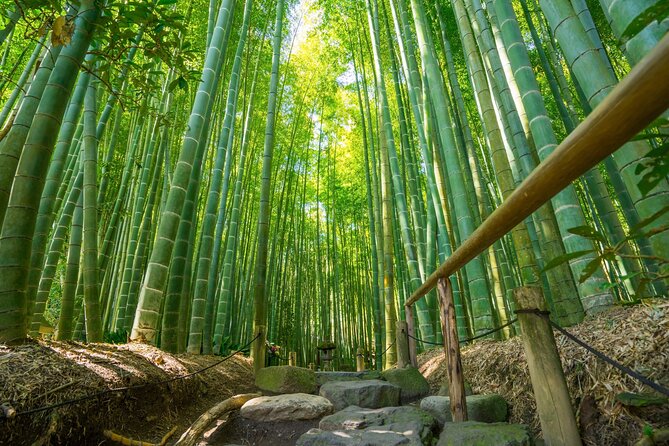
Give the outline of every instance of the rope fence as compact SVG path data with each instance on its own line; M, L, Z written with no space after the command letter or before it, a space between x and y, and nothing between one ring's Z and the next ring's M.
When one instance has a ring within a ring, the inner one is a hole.
M537 309L519 309L514 312L517 314L533 314L548 319L552 327L554 328L573 342L584 348L601 360L656 391L669 397L669 389L651 380L645 376L611 358L575 336L553 321L549 319L550 312ZM488 336L505 328L517 322L517 318L514 319L499 327L483 334L459 341L460 343L464 343ZM420 342L430 345L443 346L444 343L430 342L408 334L408 337Z
M573 342L584 348L597 357L620 371L662 394L669 397L669 389L651 380L643 375L605 355L567 331L554 322L550 321L551 325Z
M395 344L395 342L392 342L381 354L381 356L385 355Z
M486 337L512 325L519 320L515 318L499 327L475 336L461 340L459 340L459 343L467 343L479 339ZM408 337L420 342L430 345L443 346L443 343L427 341L414 336L408 333Z

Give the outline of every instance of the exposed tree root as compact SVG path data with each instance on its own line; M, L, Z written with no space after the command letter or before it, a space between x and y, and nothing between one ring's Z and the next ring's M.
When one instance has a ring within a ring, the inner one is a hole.
M189 427L175 444L175 446L194 446L211 422L228 412L241 408L246 402L262 395L255 393L237 395L220 402L204 413Z
M104 430L103 433L104 436L115 442L123 444L125 446L164 446L167 442L169 438L173 435L177 428L176 425L163 437L159 443L143 442L145 441L134 440L115 433L110 430Z

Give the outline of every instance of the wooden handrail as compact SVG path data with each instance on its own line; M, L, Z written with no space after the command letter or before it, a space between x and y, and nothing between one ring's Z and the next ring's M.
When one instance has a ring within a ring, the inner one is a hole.
M518 187L471 235L443 264L439 266L404 304L410 306L434 288L440 278L449 277L528 217L532 213L576 179L619 148L646 127L669 107L669 35L666 35L658 44L613 90L605 99Z

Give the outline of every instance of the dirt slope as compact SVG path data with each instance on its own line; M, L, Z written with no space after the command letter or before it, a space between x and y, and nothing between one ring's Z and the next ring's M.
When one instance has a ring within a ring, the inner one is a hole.
M556 338L561 357L583 438L587 445L632 445L641 435L643 427L648 424L654 427L669 427L669 405L640 408L622 406L615 398L620 392L651 392L646 387L598 359L563 336L557 333ZM616 308L585 321L577 326L569 328L570 332L611 357L669 388L669 300L657 300L642 305ZM498 393L504 396L510 404L510 422L529 424L536 433L540 430L527 367L520 338L516 337L503 342L484 341L463 348L463 365L466 379L472 386L475 393ZM419 355L419 367L430 383L434 392L438 390L446 375L443 349L433 349Z
M11 420L0 419L0 445L85 444L116 444L106 440L100 435L104 429L110 429L119 434L138 440L157 442L171 429L177 425L176 438L203 412L216 403L235 394L248 392L255 389L250 359L239 355L201 374L159 385L152 384L136 389L106 394L74 404L50 410L17 417ZM0 346L0 404L8 404L19 413L28 410L79 398L109 389L150 383L184 375L220 361L221 357L191 355L172 355L142 344L115 345L105 344L88 344L39 341L16 347Z

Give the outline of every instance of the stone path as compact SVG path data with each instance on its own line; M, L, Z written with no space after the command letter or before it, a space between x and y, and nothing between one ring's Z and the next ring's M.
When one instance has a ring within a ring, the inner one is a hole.
M470 422L452 423L448 396L428 396L429 388L425 379L416 368L396 369L383 372L316 372L298 367L279 366L266 368L257 376L256 385L267 395L247 402L240 411L242 418L264 423L277 423L310 420L319 424L294 440L298 446L342 445L347 446L437 445L522 446L533 444L528 428L521 425L512 425L505 422L508 414L506 401L498 395L473 395L466 397Z

